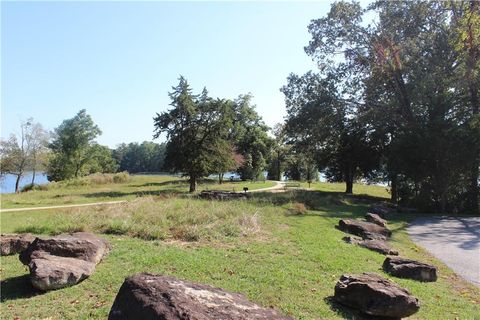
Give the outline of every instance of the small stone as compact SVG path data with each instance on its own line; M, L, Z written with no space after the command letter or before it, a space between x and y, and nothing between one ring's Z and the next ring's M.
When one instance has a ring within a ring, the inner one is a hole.
M378 225L383 227L387 227L387 222L386 220L381 218L379 215L372 213L367 213L365 216L366 221L377 224Z
M417 298L411 295L407 290L376 274L365 273L360 275L342 275L335 287L334 300L343 305L356 309L365 314L372 316L395 318L397 319L410 316L418 311L420 306Z
M360 246L371 250L385 255L398 255L398 251L395 250L390 247L387 242L380 240L368 240L358 239L353 237L347 236L349 237L344 237L343 240L348 243L355 244L359 245Z
M383 264L383 270L388 273L394 276L401 278L406 278L420 281L429 282L433 282L437 280L437 269L435 266L424 263L418 261L407 259L399 257L387 257Z
M182 280L169 276L141 273L136 275L126 278L117 295L108 317L109 320L149 319L175 320L180 319L220 319L224 320L271 319L293 319L279 313L276 309L262 307L250 301L243 295L227 291L207 285Z

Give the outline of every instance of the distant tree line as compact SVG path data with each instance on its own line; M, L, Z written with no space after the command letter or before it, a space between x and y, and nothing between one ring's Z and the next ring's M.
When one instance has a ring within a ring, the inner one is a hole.
M280 90L284 93L288 113L285 126L286 143L296 152L310 155L320 169L324 170L329 181L346 181L346 192L351 194L354 181L361 179L390 183L392 201L430 211L479 213L480 119L480 1L376 1L363 10L357 2L340 1L333 4L327 16L313 21L307 26L312 38L304 50L319 66L318 71L300 75L290 74L286 85Z
M28 171L32 171L32 178L31 183L35 183L36 172L45 169L44 164L46 163L47 151L47 145L49 138L49 134L41 125L31 118L26 121L22 122L20 126L20 132L17 134L11 134L8 139L2 139L0 142L0 174L11 174L16 177L15 190L18 193L20 181L24 174Z
M1 139L0 144L0 175L11 174L16 176L15 191L19 192L20 179L28 172L32 172L31 185L35 183L36 172L40 171L45 172L50 181L58 181L77 178L94 173L111 173L119 171L127 171L131 173L146 172L157 172L162 170L165 153L165 144L158 144L151 142L121 144L114 150L96 143L96 138L102 133L86 110L80 110L73 118L64 120L53 132L49 133L42 126L31 118L21 123L19 133L10 135L8 139Z
M165 143L159 144L149 141L145 141L141 143L131 143L127 144L123 143L119 145L113 151L112 155L118 165L119 171L128 171L129 173L152 172L159 172L163 170L165 155L165 151L166 147Z

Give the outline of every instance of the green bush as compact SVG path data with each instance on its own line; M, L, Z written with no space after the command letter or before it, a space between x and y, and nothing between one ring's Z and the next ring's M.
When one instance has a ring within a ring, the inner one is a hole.
M124 183L129 181L130 180L130 176L128 172L124 171L122 172L120 172L113 175L113 182L116 183Z
M49 189L49 186L46 184L41 184L43 185L37 184L32 184L30 183L21 188L20 192L25 192L38 190L39 191L45 191Z
M64 187L74 187L89 186L91 183L91 181L85 178L75 178L77 179L73 179L65 180L60 182L60 185Z

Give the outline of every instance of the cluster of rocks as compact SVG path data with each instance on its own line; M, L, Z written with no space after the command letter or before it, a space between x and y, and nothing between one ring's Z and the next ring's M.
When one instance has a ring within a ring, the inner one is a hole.
M419 310L420 305L417 298L413 296L405 289L400 287L389 280L378 275L369 273L358 275L342 275L335 287L334 300L341 304L358 310L362 313L370 316L392 318L396 319L410 316ZM342 239L348 243L355 244L382 254L387 255L382 267L385 272L393 276L421 281L437 281L437 267L414 260L398 257L398 251L394 250L387 242L392 233L387 226L387 217L398 210L388 206L372 206L365 217L365 221L353 219L343 219L339 221L338 229L358 237L347 236Z
M203 199L214 200L230 200L247 199L249 196L249 194L245 192L241 193L237 192L222 191L214 190L204 190L200 192L199 197Z
M215 319L236 320L259 319L293 319L272 308L266 308L250 301L244 295L205 285L178 279L170 276L142 273L126 278L117 295L108 317L109 320L132 319ZM72 286L89 277L94 271L96 266L111 249L107 241L90 233L79 232L46 238L40 238L29 234L17 235L1 235L1 255L19 254L20 261L29 268L31 284L35 287L44 291ZM419 301L405 289L400 287L391 281L376 274L365 273L358 275L342 275L335 287L334 300L343 305L356 309L370 317L397 319L410 316L418 311L420 307ZM374 207L365 217L366 221L343 219L339 221L338 229L358 237L348 236L343 240L389 256L383 262L384 271L394 276L422 281L436 281L436 267L416 261L393 256L399 253L390 247L387 241L391 233L387 226L386 216L390 213L389 208ZM208 199L232 199L245 198L246 194L221 191L203 191L199 196Z
M96 266L109 251L110 247L107 241L90 233L78 232L79 233L66 234L48 238L35 237L29 234L15 235L1 235L1 255L10 255L19 253L19 259L23 264L28 266L30 274L30 280L33 286L39 290L46 291L58 289L74 285L89 277L94 271Z
M284 315L272 308L266 308L250 301L243 295L207 285L181 280L170 276L142 273L126 278L116 297L108 318L113 320L118 319L126 320L131 319L214 319L237 320L262 319L284 320L293 319ZM75 285L89 277L94 271L96 266L111 249L107 241L90 233L79 232L46 238L35 237L29 234L13 235L0 235L1 255L8 255L19 254L20 261L29 267L31 283L34 287L43 291L53 290Z

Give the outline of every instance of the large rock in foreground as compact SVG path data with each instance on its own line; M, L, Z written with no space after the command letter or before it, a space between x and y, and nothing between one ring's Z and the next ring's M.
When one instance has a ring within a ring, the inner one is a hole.
M400 318L407 317L415 313L419 310L419 304L418 299L411 295L406 289L402 288L390 281L375 274L365 273L361 275L342 275L335 288L334 300L343 305L357 309L361 312L373 316L392 318Z
M437 280L437 269L435 266L413 260L397 257L387 257L383 263L383 267L384 271L396 277L405 278L428 282L432 282Z
M372 213L367 213L365 216L366 221L377 224L378 225L386 228L387 226L387 222L386 220L381 218L379 215Z
M109 314L108 320L149 319L175 320L179 319L190 320L201 320L214 319L231 320L264 319L291 319L270 308L264 308L248 300L241 294L229 292L210 286L177 279L169 276L142 273L127 278L120 288Z
M371 250L385 255L398 255L398 251L392 249L388 243L382 240L363 240L348 236L349 237L344 237L343 240L348 243L355 244L360 246Z
M30 271L30 278L33 286L41 290L45 291L57 289L74 285L87 278L94 272L95 267L108 252L110 247L107 241L90 233L79 232L68 235L61 235L50 238L36 238L26 250L21 253L19 257L22 263L28 266Z
M35 236L28 234L2 234L0 237L0 255L2 256L11 255L19 253L23 251L35 240Z
M338 228L343 231L352 234L359 236L366 239L384 239L391 236L391 231L386 228L373 223L357 220L347 219L343 219L339 221Z

